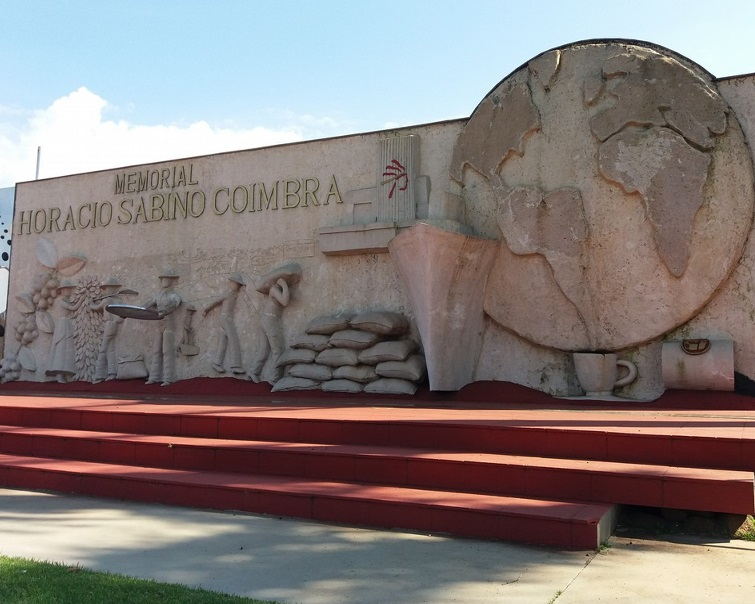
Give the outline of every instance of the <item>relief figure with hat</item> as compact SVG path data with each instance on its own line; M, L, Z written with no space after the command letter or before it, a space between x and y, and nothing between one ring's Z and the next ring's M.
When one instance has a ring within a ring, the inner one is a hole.
M182 298L174 289L175 284L179 277L174 270L166 270L159 275L161 291L156 294L144 305L144 309L157 311L158 317L158 327L154 333L151 366L147 384L160 383L164 385L168 385L176 380L175 368L176 358L176 325L175 312L182 303Z
M298 263L290 262L271 271L264 275L256 290L265 295L265 301L259 319L256 338L256 353L247 375L250 380L258 384L262 379L262 374L265 364L269 361L269 369L266 381L273 384L282 377L282 369L276 364L286 348L282 325L282 317L284 309L289 305L291 298L290 287L294 285L300 281L302 272Z
M226 360L232 374L241 374L245 371L242 365L240 345L237 331L234 320L234 315L236 304L240 290L246 286L246 279L241 273L234 273L228 277L229 284L225 293L208 304L202 311L202 315L205 316L216 307L220 306L219 329L217 344L211 358L212 367L219 373L224 373L226 369Z
M97 383L107 380L115 379L117 375L117 365L115 349L115 339L120 326L123 322L124 318L115 314L103 312L109 304L120 304L122 300L119 295L122 285L117 278L111 277L99 285L102 295L89 306L90 310L103 313L104 323L101 343L99 349L92 382Z
M55 377L59 382L64 383L72 380L77 372L75 342L75 330L71 315L82 305L83 297L74 299L73 295L76 285L69 281L65 281L57 288L58 296L58 305L63 308L64 314L55 322L55 328L48 358L48 367L46 371L47 376Z

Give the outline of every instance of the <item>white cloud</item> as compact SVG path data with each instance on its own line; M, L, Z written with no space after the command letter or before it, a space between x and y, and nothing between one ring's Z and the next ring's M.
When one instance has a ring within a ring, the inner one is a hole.
M102 114L108 107L108 102L84 86L66 96L58 99L45 109L25 112L0 106L0 187L13 186L16 182L32 180L35 176L37 148L41 146L40 178L44 178L97 170L277 144L302 140L305 136L304 131L312 118L306 116L298 125L277 129L258 127L247 129L215 128L203 120L185 126L167 125L148 126L104 119Z

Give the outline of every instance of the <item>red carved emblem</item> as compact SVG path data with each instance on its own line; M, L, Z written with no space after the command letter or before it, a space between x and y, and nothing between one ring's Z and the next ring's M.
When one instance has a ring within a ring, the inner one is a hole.
M391 199L399 183L403 180L403 184L397 188L400 191L405 191L408 186L408 176L406 172L406 168L396 159L392 159L390 163L385 168L385 170L382 175L389 178L384 179L381 184L384 185L390 182L393 182L387 198Z

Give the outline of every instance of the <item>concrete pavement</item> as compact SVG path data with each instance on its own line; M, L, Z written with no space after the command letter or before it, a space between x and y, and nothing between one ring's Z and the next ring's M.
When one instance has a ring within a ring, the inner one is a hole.
M0 554L82 565L88 568L289 603L391 603L400 604L461 602L465 604L499 602L556 603L615 602L745 602L755 594L755 543L741 541L719 542L700 538L671 542L613 537L604 553L575 552L396 531L371 530L241 513L219 512L67 495L0 489Z

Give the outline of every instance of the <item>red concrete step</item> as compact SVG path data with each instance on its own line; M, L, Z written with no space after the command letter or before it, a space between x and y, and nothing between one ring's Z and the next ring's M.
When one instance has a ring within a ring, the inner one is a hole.
M657 464L669 466L694 467L755 471L755 428L750 420L733 417L712 419L680 416L629 420L622 414L607 414L598 419L587 419L579 412L571 412L566 419L551 419L548 410L540 411L542 419L512 419L496 421L433 419L433 410L426 410L422 419L403 419L404 409L390 409L395 418L369 419L371 409L357 408L346 417L343 408L323 408L318 416L275 414L274 407L244 409L238 406L214 411L209 405L141 404L135 401L98 402L99 406L75 407L23 406L23 397L16 397L17 402L0 404L0 423L16 425L162 435L338 444L354 444L424 448L448 451L465 451Z
M5 453L179 469L298 476L313 479L335 480L528 497L556 498L742 514L755 514L755 482L753 472L674 467L657 465L467 452L439 452L410 448L197 438L176 436L134 435L92 431L0 426L0 451Z
M375 527L401 528L487 539L496 539L576 549L593 549L610 536L615 520L615 506L608 504L592 504L519 498L485 494L462 493L348 482L336 482L290 477L166 469L0 454L0 486L52 490L178 505L273 514Z

